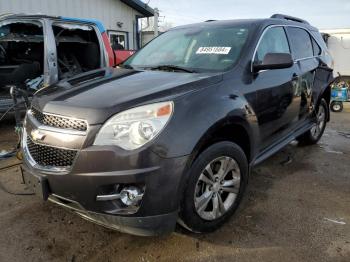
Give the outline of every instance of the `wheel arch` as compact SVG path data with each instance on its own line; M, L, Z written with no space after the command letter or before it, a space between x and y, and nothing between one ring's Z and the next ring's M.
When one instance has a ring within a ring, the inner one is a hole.
M324 90L320 97L318 102L317 104L318 106L322 98L326 100L328 106L327 109L327 122L331 121L330 120L330 109L329 105L330 107L331 97L331 85L328 85Z
M210 146L218 142L225 141L229 141L234 143L241 147L245 154L247 158L248 163L252 160L255 154L255 140L253 137L253 130L251 130L250 124L246 120L239 117L233 117L228 120L226 119L220 121L216 123L208 129L206 133L199 139L194 148L191 154L188 165L189 167L193 163L200 153Z
M322 88L317 97L317 99L315 103L314 102L315 108L314 106L315 110L317 109L322 99L325 99L327 104L328 105L326 115L327 113L327 122L331 121L330 120L330 112L331 94L331 86L334 81L333 81L329 83Z

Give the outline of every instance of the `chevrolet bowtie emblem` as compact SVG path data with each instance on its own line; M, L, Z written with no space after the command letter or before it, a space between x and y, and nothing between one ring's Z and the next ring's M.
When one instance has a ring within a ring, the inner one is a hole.
M31 131L31 136L33 141L43 141L45 137L45 134L40 131L41 130L36 129Z

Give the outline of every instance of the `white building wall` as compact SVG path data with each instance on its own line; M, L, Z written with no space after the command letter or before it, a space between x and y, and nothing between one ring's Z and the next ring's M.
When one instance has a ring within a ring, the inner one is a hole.
M324 30L321 32L327 33L331 36L328 39L328 48L333 58L334 62L334 70L333 72L335 77L337 77L339 73L345 76L350 76L350 29L335 29L333 30Z
M140 15L140 13L118 0L0 0L0 14L7 13L43 14L57 16L63 16L79 18L94 18L100 20L104 25L107 30L127 31L129 34L129 48L134 49L136 48L135 37L136 15ZM122 28L117 27L117 22L123 22Z

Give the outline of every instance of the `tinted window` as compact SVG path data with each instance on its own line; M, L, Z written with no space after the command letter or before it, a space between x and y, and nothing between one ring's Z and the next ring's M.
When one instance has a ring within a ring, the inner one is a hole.
M314 56L322 55L321 54L321 49L315 40L312 38L313 52Z
M317 31L311 31L312 36L317 40L319 44L322 48L322 49L327 50L327 46L324 39L323 38L321 34Z
M259 44L256 55L254 59L255 63L262 63L263 59L267 53L290 53L289 45L288 42L284 29L281 27L274 27L269 29L268 29L263 36Z
M292 52L295 59L300 59L310 57L314 56L313 55L313 49L312 44L309 33L303 29L300 28L288 27L287 28L291 45Z

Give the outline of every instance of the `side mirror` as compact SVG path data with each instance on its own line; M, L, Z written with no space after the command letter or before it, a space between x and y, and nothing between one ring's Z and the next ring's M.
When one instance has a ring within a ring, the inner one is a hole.
M290 54L286 53L267 53L264 58L262 64L253 64L253 70L254 72L258 72L262 70L273 69L278 69L289 68L293 66L293 60Z

